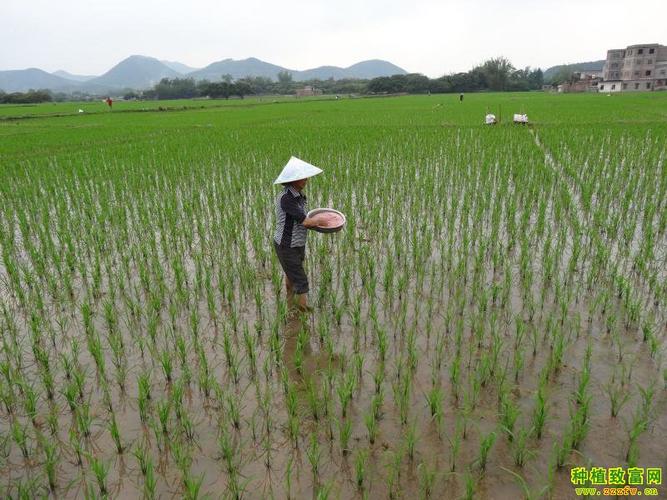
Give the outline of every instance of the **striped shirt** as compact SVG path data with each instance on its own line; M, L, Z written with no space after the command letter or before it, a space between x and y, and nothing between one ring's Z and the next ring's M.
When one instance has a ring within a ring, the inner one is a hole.
M307 230L302 223L306 217L307 211L307 197L291 186L286 186L284 190L278 194L275 205L276 209L276 229L274 237L275 242L280 246L289 248L302 247L306 245Z

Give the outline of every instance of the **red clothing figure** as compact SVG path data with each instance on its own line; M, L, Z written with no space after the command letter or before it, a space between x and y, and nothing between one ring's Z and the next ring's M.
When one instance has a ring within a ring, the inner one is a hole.
M109 96L106 100L106 102L110 109L112 108L113 101L112 100Z

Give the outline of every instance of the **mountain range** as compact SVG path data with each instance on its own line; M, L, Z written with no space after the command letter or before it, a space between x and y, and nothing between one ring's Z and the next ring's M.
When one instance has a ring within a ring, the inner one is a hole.
M102 93L130 89L141 90L150 88L164 78L192 78L200 80L220 81L224 75L230 75L234 80L249 76L270 78L276 80L280 72L287 72L291 74L294 81L317 79L372 78L397 74L407 74L405 70L387 61L377 60L364 61L345 68L333 66L323 66L303 71L293 70L253 58L240 60L226 59L212 63L201 69L193 68L178 62L160 60L146 56L134 55L125 59L100 76L77 75L61 70L51 73L35 68L20 70L0 71L0 90L7 92L20 92L32 89L49 89L53 91Z

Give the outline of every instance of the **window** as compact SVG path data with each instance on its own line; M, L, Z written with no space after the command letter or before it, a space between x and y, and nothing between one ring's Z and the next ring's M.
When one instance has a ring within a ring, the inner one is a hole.
M638 49L638 52L637 53L641 55L642 53L643 55L643 49Z
M646 89L650 89L651 88L651 84L652 83L648 82L646 84Z
M646 70L645 72L645 76L651 76L651 70Z
M646 63L649 64L649 65L653 63L653 60L651 59L647 59Z
M600 88L600 90L604 90L604 85L601 85Z
M635 83L634 87L636 90L639 89L639 83Z
M627 55L632 55L633 53L633 51L632 50L628 50L627 53Z
M614 83L613 85L612 83L611 90L615 90L616 85Z
M614 69L618 68L618 63L612 63L611 66L612 69Z
M623 83L622 86L623 89L627 89L627 85L628 85L627 83Z
M663 75L667 74L667 70L663 69L660 72L661 75Z
M655 50L656 49L653 48L649 49L649 54L654 54Z
M639 76L639 71L634 71L634 76L637 76L635 77Z

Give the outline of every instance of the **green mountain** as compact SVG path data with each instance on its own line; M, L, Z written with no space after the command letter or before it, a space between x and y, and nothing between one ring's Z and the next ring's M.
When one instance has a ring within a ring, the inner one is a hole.
M31 89L50 89L56 91L70 91L75 90L79 87L79 83L46 72L36 68L30 68L22 70L14 70L0 71L0 90L8 93L13 92L24 92Z
M79 82L83 82L88 81L96 77L96 75L80 75L72 74L63 70L59 70L52 73L54 75L65 79Z
M388 62L380 60L371 60L358 63L346 68L342 68L334 66L324 66L302 71L294 70L262 61L256 58L250 58L242 60L227 59L215 62L204 68L187 74L188 77L192 77L198 80L205 79L213 81L220 80L223 75L231 75L234 80L248 76L270 78L276 81L278 73L286 71L290 73L295 81L318 79L322 80L332 78L336 79L355 78L372 78L380 76L388 76L396 74L407 74L405 70Z
M84 88L88 88L90 85L114 89L122 89L126 88L139 89L145 89L150 88L157 83L163 78L169 78L182 77L182 75L167 66L155 58L138 55L133 55L120 62L103 75L92 79L85 83Z
M567 64L554 66L549 68L544 71L544 81L548 82L555 76L563 71L573 72L582 71L601 71L606 61L606 60L595 61Z
M171 61L161 60L160 62L175 71L184 75L191 72L198 70L200 68L195 68L176 61Z

